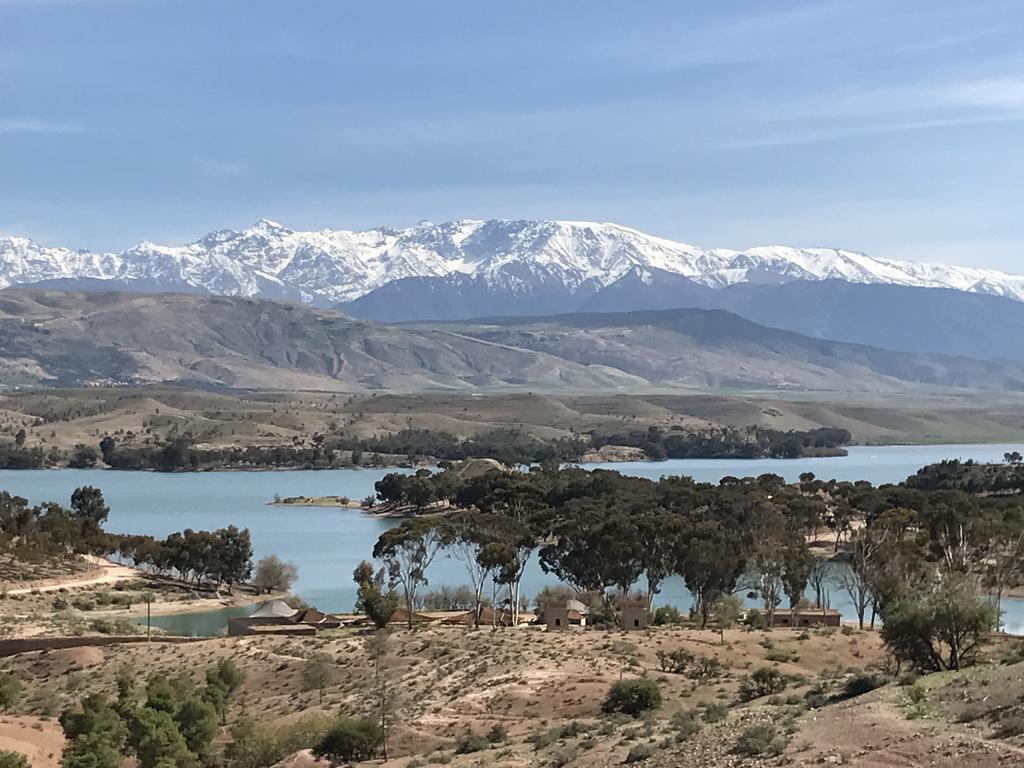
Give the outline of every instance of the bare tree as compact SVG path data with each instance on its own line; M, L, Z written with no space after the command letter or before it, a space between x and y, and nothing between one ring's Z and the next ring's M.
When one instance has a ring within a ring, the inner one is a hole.
M1013 535L994 539L982 563L982 582L988 592L997 613L998 626L1002 628L1002 600L1006 590L1020 585L1024 576L1024 531L1020 531Z
M818 559L812 567L809 575L808 582L815 594L815 605L824 613L828 606L829 601L828 586L831 582L831 573L832 567L830 561L822 559Z
M864 628L866 614L868 607L874 602L874 583L872 579L872 574L874 551L874 545L863 531L851 537L852 546L851 557L848 567L844 568L840 571L839 583L849 596L856 612L860 629Z

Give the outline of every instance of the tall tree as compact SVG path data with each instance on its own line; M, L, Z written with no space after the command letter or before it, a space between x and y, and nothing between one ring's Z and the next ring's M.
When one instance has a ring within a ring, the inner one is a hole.
M366 614L378 629L385 628L394 614L397 606L397 597L392 589L388 588L385 582L385 567L376 572L371 563L363 561L354 569L353 578L357 586L356 601L354 608L355 612Z
M700 615L702 628L706 627L714 604L721 597L732 593L747 564L743 545L737 532L728 528L719 520L701 520L690 523L678 540L676 569L694 598L696 611Z
M259 593L285 592L291 588L298 575L298 568L292 563L282 561L277 555L267 555L259 560L256 566L254 580L254 585Z
M803 531L799 530L789 529L785 537L785 543L783 551L783 588L789 600L793 622L793 626L799 626L799 622L802 600L816 562L806 543Z
M106 521L110 511L105 501L101 490L91 486L82 486L74 490L71 497L71 510L76 516L93 520L99 526Z
M453 557L465 566L474 598L474 614L473 627L479 627L483 600L483 591L488 578L493 574L496 564L483 555L485 548L497 540L494 516L489 515L464 513L449 518L453 533L450 548Z
M997 621L995 608L977 597L975 580L961 574L950 574L937 582L918 584L887 605L883 615L882 638L898 660L908 662L921 671L957 670L975 664L985 635L993 630Z
M637 556L643 573L647 580L646 599L648 611L652 611L654 597L658 594L665 579L673 573L676 565L676 552L678 539L682 532L682 520L680 516L659 508L638 514L635 519L639 539Z
M385 563L392 584L402 585L408 628L412 629L418 589L428 583L426 571L436 556L450 540L450 531L443 521L420 519L411 519L381 534L373 550L373 556Z
M214 531L214 537L212 558L214 562L217 580L228 585L229 595L234 584L246 581L252 575L252 546L249 528L239 529L234 525Z
M123 752L128 735L128 730L123 720L102 695L92 694L85 697L78 708L64 710L59 718L67 743L61 762L62 768L119 768L123 760Z
M864 629L866 613L873 599L874 591L873 587L876 562L877 545L862 531L852 536L848 566L839 570L839 583L849 597L856 613L860 630Z

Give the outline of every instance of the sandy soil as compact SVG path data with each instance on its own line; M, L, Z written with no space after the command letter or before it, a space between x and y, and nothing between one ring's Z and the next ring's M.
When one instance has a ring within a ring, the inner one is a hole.
M35 582L6 590L8 595L21 595L36 592L51 592L63 589L74 589L112 584L120 581L138 577L140 572L133 568L115 563L101 558L86 556L86 560L91 561L95 567L79 575L51 579Z
M95 634L92 624L99 620L114 621L128 631L147 615L146 595L152 595L151 615L158 616L209 611L252 604L287 596L282 593L256 595L250 588L235 587L232 594L203 592L197 596L194 587L171 579L153 576L137 569L98 558L90 558L91 570L48 580L35 586L20 586L6 591L6 599L0 601L0 635L7 637L29 637Z
M468 768L472 766L602 768L621 765L632 748L647 744L653 751L644 768L725 768L763 766L850 765L867 768L933 765L942 768L991 768L1021 764L1020 741L994 739L989 715L979 709L976 724L964 724L963 706L1014 707L1024 691L1024 665L985 667L990 672L967 685L960 677L930 676L927 718L910 721L904 706L905 689L891 684L865 696L810 711L799 705L813 684L838 692L851 672L881 664L883 656L878 633L828 629L805 632L727 630L723 646L716 632L677 627L630 633L598 630L552 632L537 628L476 631L437 625L390 632L383 671L397 699L388 768L404 768L411 759ZM224 637L183 645L160 643L26 653L10 659L9 668L22 680L26 694L17 714L38 717L45 706L55 711L91 692L113 693L117 671L134 668L141 679L154 672L189 676L199 684L206 670L220 659L230 658L247 673L228 720L246 711L266 728L286 728L302 717L373 714L374 678L366 644L372 632L348 629L324 632L316 637ZM602 717L600 705L610 685L620 678L653 678L661 689L663 705L649 720ZM783 757L744 759L732 751L738 734L749 725L792 723L793 737ZM657 652L680 650L719 660L722 669L705 681L662 671ZM791 681L781 694L739 704L737 692L744 675L769 665ZM684 742L677 739L671 718L682 711L699 714L712 705L728 708L723 720L704 723L699 733ZM319 693L302 681L307 659L321 653L332 662L333 673L320 703ZM468 733L482 735L500 725L508 735L499 745L469 754L456 754L455 744ZM305 751L279 763L290 768L320 768ZM28 729L20 737L35 746L53 735ZM998 660L1012 640L996 639L989 658Z
M938 768L992 768L1024 764L1024 749L1010 742L983 738L946 719L909 719L901 701L902 693L899 688L889 687L847 702L830 706L804 718L800 729L787 750L791 766L806 766L827 764L869 768L892 768L926 766Z
M65 740L60 725L54 720L45 720L39 717L23 716L2 716L0 720L0 751L7 750L27 755L32 768L57 768Z
M580 765L620 764L629 746L613 732L598 739L600 704L610 684L621 677L651 676L660 682L665 703L652 727L667 737L667 719L676 712L708 704L734 701L739 680L750 670L770 663L787 674L811 676L863 665L880 658L880 643L876 634L822 630L804 635L783 630L768 633L728 630L724 647L715 632L670 627L631 634L596 630L560 632L533 629L472 631L433 625L410 632L401 628L392 632L385 670L399 695L400 721L391 745L396 758L389 765L403 766L407 757L440 748L451 755L455 741L469 730L481 735L497 724L505 727L514 758L494 765L549 765L558 744L536 749L528 740L541 731L579 720L596 743L583 747L584 734L574 737L571 748L579 752ZM220 658L233 658L248 674L236 705L272 728L304 714L365 713L372 704L372 680L366 645L369 632L339 629L313 638L249 637L214 639L182 646L159 643L91 648L89 658L73 658L67 653L28 653L11 660L16 673L33 692L33 699L73 700L63 682L70 673L82 676L75 698L93 690L112 692L114 676L120 668L188 674L199 682L206 669ZM662 673L656 652L680 649L719 659L723 671L702 684L683 675ZM337 667L321 707L317 692L302 684L304 661L315 653L325 653ZM483 755L464 755L457 758L455 765L475 764ZM310 765L308 758L297 756L293 765Z

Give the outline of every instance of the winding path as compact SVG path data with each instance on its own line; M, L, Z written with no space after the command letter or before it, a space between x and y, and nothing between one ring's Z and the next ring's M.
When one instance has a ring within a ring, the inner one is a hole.
M35 592L47 592L112 583L123 580L137 577L140 573L131 567L114 563L103 558L88 558L92 562L102 571L98 574L94 571L78 576L31 582L26 586L5 589L8 595L28 594Z

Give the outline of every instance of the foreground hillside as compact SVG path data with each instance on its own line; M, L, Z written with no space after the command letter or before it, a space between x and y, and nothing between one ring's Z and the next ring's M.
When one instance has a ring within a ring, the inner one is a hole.
M629 761L655 768L711 768L750 765L936 766L940 768L993 768L1018 764L1022 754L1019 697L1024 688L1022 664L998 665L1007 643L991 646L991 666L888 684L865 694L863 669L877 675L884 660L876 633L829 628L805 632L728 630L721 645L717 632L664 627L633 634L597 630L558 632L430 627L390 632L380 668L393 697L389 766L400 768L438 764L457 766L614 766ZM24 684L26 693L13 712L0 720L0 743L34 755L36 768L56 767L63 738L53 716L60 708L91 693L114 694L119 673L185 675L200 684L204 673L220 660L230 659L245 672L245 680L230 706L222 744L240 738L247 747L229 764L254 768L327 766L304 751L338 711L374 713L376 704L372 632L341 630L314 638L223 638L184 645L144 644L31 652L14 657L7 666ZM601 703L614 681L646 677L658 683L663 705L640 718L601 714ZM662 671L658 654L677 650L720 662L705 678ZM766 667L776 670L786 682L777 693L742 702L741 683L752 671ZM329 671L322 694L307 672L311 659L327 660ZM741 736L752 731L772 738L750 743L760 752L746 756L737 751ZM254 718L257 736L242 723Z
M76 293L10 290L0 294L0 379L7 388L172 382L207 386L344 391L509 390L596 392L691 388L722 388L898 392L932 388L973 388L994 391L1024 390L1024 362L975 360L937 355L913 355L807 337L761 326L723 311L691 310L554 316L527 320L449 325L385 326L351 319L335 312L270 301L178 294Z

